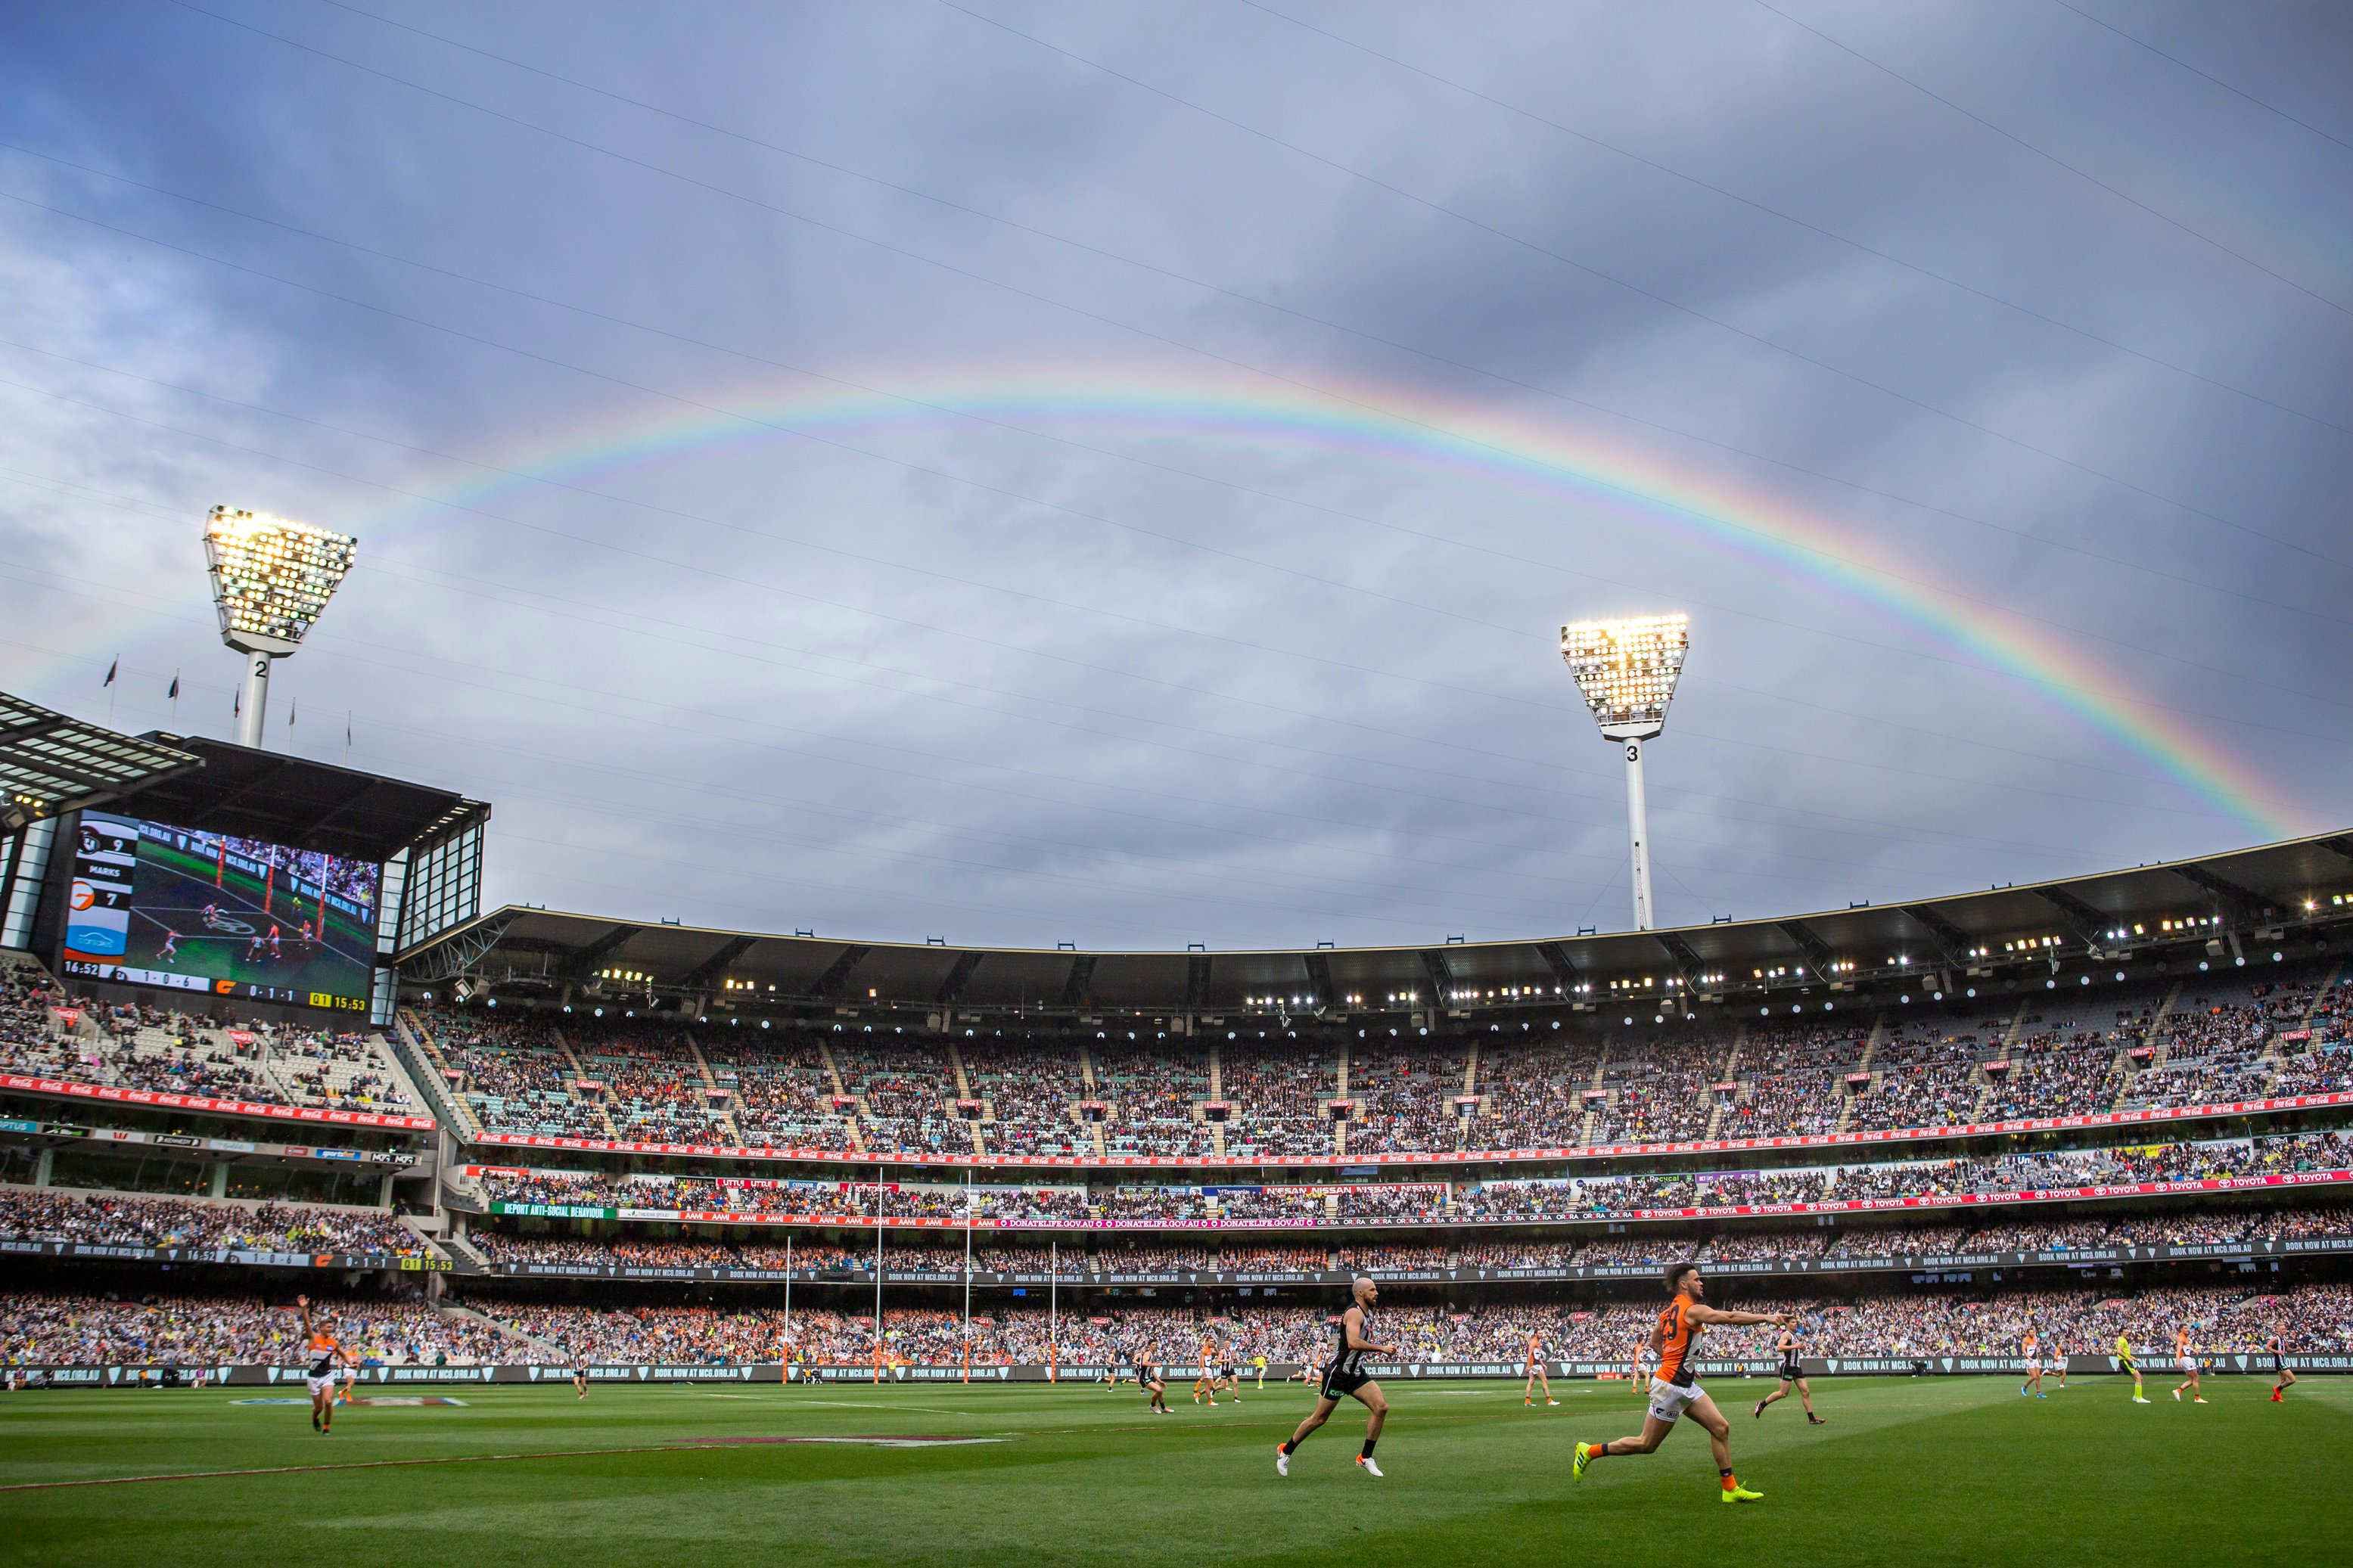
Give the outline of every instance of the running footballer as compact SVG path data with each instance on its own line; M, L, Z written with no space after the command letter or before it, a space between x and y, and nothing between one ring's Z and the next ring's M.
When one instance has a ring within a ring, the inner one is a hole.
M1696 1263L1678 1263L1666 1271L1665 1283L1673 1300L1660 1314L1645 1345L1658 1358L1650 1384L1650 1401L1641 1435L1594 1444L1577 1444L1572 1476L1580 1481L1591 1463L1602 1458L1653 1453L1680 1419L1690 1418L1707 1430L1721 1477L1721 1500L1725 1504L1760 1500L1762 1494L1738 1485L1731 1463L1728 1424L1696 1379L1696 1347L1700 1336L1708 1326L1789 1325L1792 1314L1727 1311L1705 1305L1703 1278Z
M1788 1397L1794 1388L1799 1396L1810 1425L1826 1424L1811 1405L1810 1385L1803 1369L1800 1341L1795 1326L1783 1327L1778 1342L1779 1360L1778 1388L1758 1401L1752 1412L1753 1417L1760 1417L1770 1405Z
M1354 1396L1368 1409L1366 1435L1356 1464L1367 1475L1378 1479L1382 1475L1373 1457L1388 1409L1385 1397L1366 1365L1369 1355L1395 1355L1397 1347L1376 1342L1371 1337L1369 1311L1377 1300L1377 1285L1368 1277L1357 1276L1353 1284L1354 1301L1335 1325L1336 1340L1333 1359L1324 1370L1316 1405L1287 1441L1278 1446L1277 1474L1287 1477L1291 1457L1303 1439L1326 1422L1342 1397Z
M1174 1414L1166 1402L1166 1384L1159 1368L1146 1356L1139 1356L1135 1367L1136 1375L1139 1385L1148 1395L1148 1411L1159 1414Z

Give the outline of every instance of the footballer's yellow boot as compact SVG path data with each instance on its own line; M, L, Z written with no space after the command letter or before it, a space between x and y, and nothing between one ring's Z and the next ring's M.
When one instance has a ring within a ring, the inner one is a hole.
M1580 1441L1576 1445L1572 1472L1574 1479L1581 1481L1589 1463L1598 1452L1597 1446Z
M1736 1482L1725 1485L1720 1493L1720 1500L1727 1504L1762 1500L1762 1493L1740 1486Z

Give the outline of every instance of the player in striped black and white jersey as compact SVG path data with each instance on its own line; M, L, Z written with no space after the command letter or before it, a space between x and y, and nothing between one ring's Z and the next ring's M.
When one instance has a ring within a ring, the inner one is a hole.
M1378 1343L1371 1338L1369 1312L1377 1299L1377 1287L1370 1278L1358 1276L1353 1283L1353 1302L1335 1325L1336 1340L1333 1358L1324 1367L1315 1406L1287 1441L1278 1447L1277 1473L1287 1478L1290 1458L1304 1438L1326 1422L1341 1398L1353 1395L1369 1410L1366 1438L1356 1464L1366 1474L1378 1479L1382 1474L1373 1456L1388 1409L1383 1394L1371 1375L1368 1362L1373 1355L1395 1355L1396 1346Z

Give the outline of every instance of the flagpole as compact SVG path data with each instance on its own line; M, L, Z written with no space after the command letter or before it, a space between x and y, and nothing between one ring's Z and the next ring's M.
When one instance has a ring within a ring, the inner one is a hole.
M174 734L178 732L177 714L180 689L180 673L176 668L170 689L172 711L172 724Z
M116 698L115 683L119 670L119 657L111 663L103 683L109 697L109 728L113 727Z
M786 1278L785 1284L785 1343L780 1382L789 1383L790 1363L793 1345L791 1321L791 1291L793 1259L793 1237L788 1232L786 1239Z

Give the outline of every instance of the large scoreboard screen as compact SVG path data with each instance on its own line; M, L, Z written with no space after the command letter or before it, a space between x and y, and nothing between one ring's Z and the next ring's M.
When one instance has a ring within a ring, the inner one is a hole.
M61 973L77 977L364 1013L370 1006L381 865L96 811L85 811L79 817L60 960Z

